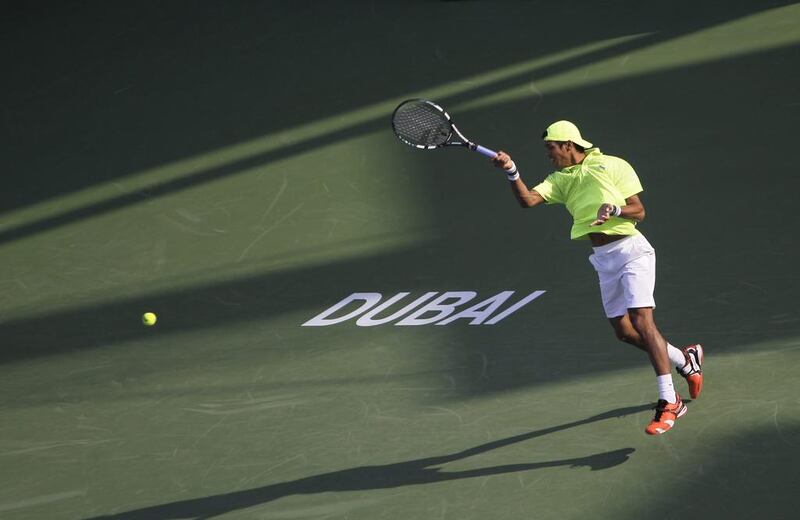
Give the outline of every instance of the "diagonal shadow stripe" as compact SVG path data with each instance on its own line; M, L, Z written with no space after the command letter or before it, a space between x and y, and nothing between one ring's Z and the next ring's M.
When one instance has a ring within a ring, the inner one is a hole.
M339 118L349 122L341 124L333 123L332 128L321 133L310 131L311 137L301 137L314 123L303 125L295 143L275 148L275 139L261 138L227 148L243 148L243 153L234 153L219 166L208 169L197 166L184 176L153 184L147 188L67 210L53 215L10 227L0 232L0 244L24 238L38 233L121 209L152 198L169 195L228 176L242 173L288 157L380 130L386 130L388 114L400 98L394 99L352 111ZM676 33L657 33L633 35L599 42L588 46L584 52L580 48L566 52L563 59L540 63L540 59L533 60L534 65L519 64L508 67L505 73L490 72L485 74L489 79L472 81L468 78L459 80L447 85L425 89L419 95L434 96L446 105L452 106L462 104L469 106L470 102L525 85L532 75L540 81L598 62L674 40L697 32L712 24L691 25ZM212 153L225 153L226 148ZM721 24L725 19L713 21Z
M0 232L0 244L24 238L45 231L86 219L110 213L155 197L162 197L233 175L239 174L287 158L373 132L382 131L389 132L389 116L395 105L411 94L357 110L343 116L344 126L333 118L333 122L310 123L299 128L276 132L297 134L293 144L276 147L277 138L261 138L210 153L208 162L219 166L208 168L197 166L189 166L189 173L177 178L155 183L143 189L85 205L12 227ZM483 96L519 83L520 78L535 71L545 77L638 48L649 44L652 38L635 36L616 39L610 43L597 45L598 49L582 53L573 51L566 56L576 55L543 67L522 68L518 73L501 75L489 83L458 80L455 85L465 84L478 86L454 88L448 85L423 91L422 95L436 97L448 103L459 103L468 101L475 96ZM315 124L332 128L321 132L312 129ZM218 153L228 154L230 158L218 159L210 157ZM226 153L227 149L241 148L241 152Z

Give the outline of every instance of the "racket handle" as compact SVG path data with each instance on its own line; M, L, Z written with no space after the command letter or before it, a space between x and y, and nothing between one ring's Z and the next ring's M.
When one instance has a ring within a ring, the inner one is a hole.
M490 158L493 158L497 156L497 152L479 145L474 145L473 151L474 150L483 155Z

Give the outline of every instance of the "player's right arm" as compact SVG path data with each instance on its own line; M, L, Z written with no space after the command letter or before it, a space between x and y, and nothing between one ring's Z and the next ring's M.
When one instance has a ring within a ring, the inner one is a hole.
M544 198L536 191L528 188L522 179L520 175L517 175L515 180L510 180L509 184L512 192L522 208L527 208L535 206L545 202ZM495 166L508 172L514 168L514 164L511 158L507 153L500 151L496 157L492 160Z
M517 199L522 208L527 208L536 206L545 202L544 198L536 191L527 187L520 177L514 181L509 183L511 187L512 192Z

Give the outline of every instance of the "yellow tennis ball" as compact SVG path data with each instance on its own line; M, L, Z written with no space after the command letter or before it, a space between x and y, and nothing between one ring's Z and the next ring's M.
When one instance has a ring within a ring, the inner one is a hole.
M157 318L156 314L151 312L147 312L143 314L142 319L143 324L147 326L152 326L156 324Z

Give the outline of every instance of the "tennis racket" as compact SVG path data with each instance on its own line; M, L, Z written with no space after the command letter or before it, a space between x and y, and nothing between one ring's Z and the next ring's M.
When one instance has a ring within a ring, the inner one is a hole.
M443 108L429 100L419 99L411 99L403 102L394 110L392 117L392 126L395 134L402 142L410 146L421 149L433 149L448 146L463 146L493 159L498 154L494 151L469 141L457 128L449 115Z

